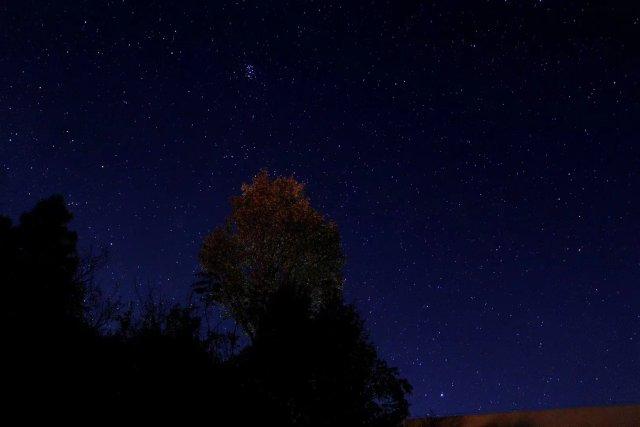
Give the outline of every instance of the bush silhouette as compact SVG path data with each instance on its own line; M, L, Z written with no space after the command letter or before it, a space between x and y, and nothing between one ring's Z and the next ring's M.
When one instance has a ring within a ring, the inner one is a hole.
M362 322L353 307L344 304L338 299L323 304L317 313L312 313L310 298L301 291L299 286L282 286L272 297L262 325L257 331L254 343L241 353L238 359L244 387L260 412L281 425L310 426L358 425L377 426L399 425L409 412L405 396L410 390L409 383L398 378L398 373L378 358L363 329Z

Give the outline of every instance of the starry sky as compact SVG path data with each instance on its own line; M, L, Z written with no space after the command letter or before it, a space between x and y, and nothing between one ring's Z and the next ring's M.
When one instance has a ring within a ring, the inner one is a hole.
M357 305L382 356L414 384L411 413L418 415L640 402L640 7L629 1L472 0L335 2L331 1L8 1L0 4L0 211L14 217L51 193L63 193L72 208L82 250L109 248L111 256L100 277L102 285L152 283L177 300L187 294L197 269L196 255L203 237L229 213L228 199L262 167L305 181L314 206L339 223L347 259L345 296Z

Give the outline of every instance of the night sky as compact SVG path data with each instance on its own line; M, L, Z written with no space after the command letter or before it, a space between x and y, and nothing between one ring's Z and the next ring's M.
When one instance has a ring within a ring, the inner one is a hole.
M49 194L62 193L71 206L82 250L108 248L112 255L99 280L106 288L120 282L126 297L139 282L153 285L177 300L185 299L198 269L196 257L203 237L229 214L229 200L261 167L305 181L314 206L339 223L347 260L345 296L357 305L382 356L413 383L412 415L639 402L640 392L640 7L628 2L509 0L411 2L261 1L108 1L8 1L0 4L0 211L15 217Z

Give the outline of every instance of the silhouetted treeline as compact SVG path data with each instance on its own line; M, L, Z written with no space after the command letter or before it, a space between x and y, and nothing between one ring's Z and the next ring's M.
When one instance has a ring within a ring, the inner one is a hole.
M185 419L197 416L214 425L349 426L398 426L409 412L406 398L411 386L380 359L368 339L356 310L337 297L318 304L296 284L283 283L267 298L261 320L253 330L251 342L228 357L222 357L221 343L203 332L201 317L190 307L177 305L165 310L156 310L151 306L139 312L123 310L112 315L112 328L97 328L88 311L90 284L83 275L76 247L77 237L68 227L71 216L61 197L53 197L39 203L31 212L23 214L17 224L0 216L0 280L3 295L1 316L3 349L4 390L9 392L4 404L26 406L41 410L52 405L73 414L85 409L113 412L131 410L154 417L181 414Z

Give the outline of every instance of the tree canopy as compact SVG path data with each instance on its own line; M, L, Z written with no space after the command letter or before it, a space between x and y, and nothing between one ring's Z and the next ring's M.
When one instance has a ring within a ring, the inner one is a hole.
M269 296L284 283L303 287L311 298L313 307L317 307L324 301L341 296L343 279L342 274L344 260L337 226L312 207L301 183L291 177L270 178L267 171L263 170L256 175L251 183L242 185L242 194L231 199L231 212L225 225L217 228L205 238L200 254L204 279L198 289L205 294L209 301L220 304L248 335L253 337L264 312Z

